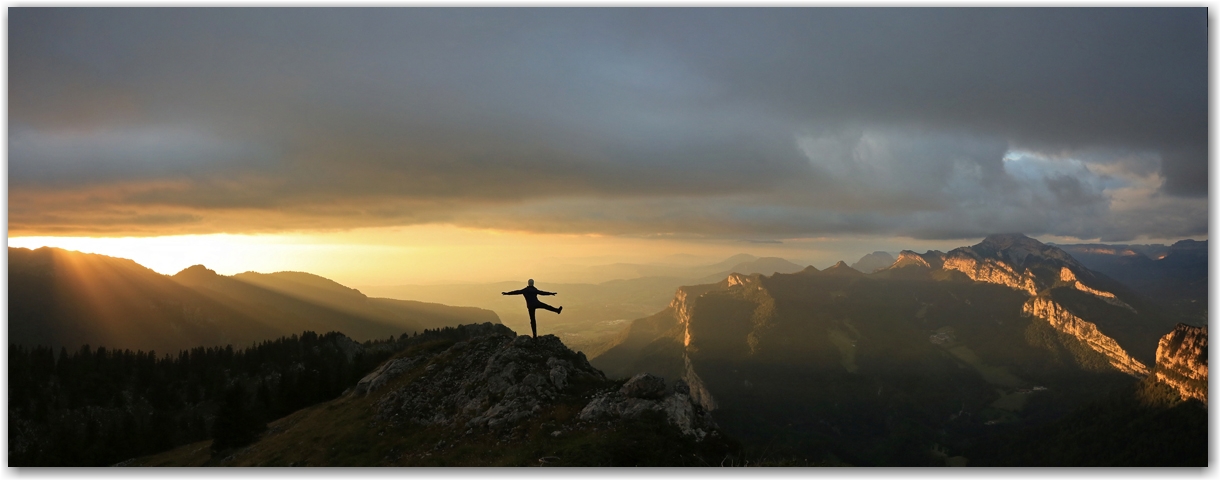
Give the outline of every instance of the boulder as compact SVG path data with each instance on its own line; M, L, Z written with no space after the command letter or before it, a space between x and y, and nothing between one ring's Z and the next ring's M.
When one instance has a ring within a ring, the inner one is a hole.
M634 376L630 379L621 387L620 392L624 395L630 398L651 399L659 399L665 396L666 390L665 380L661 377L647 373L641 373Z
M588 422L595 421L637 418L644 413L651 411L664 413L668 424L675 426L682 434L693 437L699 442L716 426L710 414L689 395L690 388L682 379L675 382L673 393L666 395L664 378L642 372L627 382L618 390L600 394L591 400L578 415L579 420Z

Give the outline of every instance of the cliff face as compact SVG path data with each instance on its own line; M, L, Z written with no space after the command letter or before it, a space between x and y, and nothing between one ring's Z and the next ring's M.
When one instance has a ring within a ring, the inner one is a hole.
M1043 319L1058 331L1071 335L1082 341L1094 350L1106 356L1112 366L1119 371L1129 374L1139 376L1149 375L1148 369L1144 364L1133 358L1113 339L1105 335L1097 328L1096 324L1083 320L1049 298L1043 297L1033 297L1023 306L1023 313Z
M1161 338L1156 353L1156 370L1155 375L1158 380L1176 389L1183 398L1193 398L1207 403L1207 377L1208 373L1207 356L1207 327L1197 327L1179 323L1173 331Z
M1021 235L993 235L976 245L954 249L947 254L943 268L962 272L975 281L1004 285L1027 293L1032 296L1060 281L1080 290L1097 296L1108 302L1131 309L1111 294L1085 286L1077 277L1077 273L1089 270L1061 249Z
M974 281L1001 285L1023 292L1031 297L1023 308L1023 313L1044 319L1059 331L1073 336L1107 358L1117 370L1139 377L1150 373L1145 364L1135 359L1110 335L1105 334L1098 324L1084 319L1091 314L1084 310L1073 312L1072 308L1053 299L1052 290L1068 288L1088 294L1104 302L1138 314L1134 308L1113 293L1087 285L1085 281L1096 284L1099 278L1061 249L1021 235L993 235L976 245L954 249L946 255L942 268L961 272Z
M1060 272L1060 281L1080 291L1096 296L1106 302L1129 310L1134 313L1138 313L1135 309L1126 303L1120 300L1112 293L1092 288L1081 282L1070 268L1063 266Z
M1031 273L1027 270L1019 272L1008 264L990 258L977 258L952 252L945 260L943 268L947 270L955 270L965 274L974 281L1002 285L1026 292L1030 295L1037 295L1038 289Z
M670 306L683 332L683 348L682 357L684 365L684 373L682 378L689 387L689 394L692 399L708 411L717 409L717 403L702 379L695 370L689 356L689 350L692 338L690 320L693 309L699 293L690 287L682 287L677 290L674 298L671 302ZM729 277L728 281L741 281L742 276L735 274Z

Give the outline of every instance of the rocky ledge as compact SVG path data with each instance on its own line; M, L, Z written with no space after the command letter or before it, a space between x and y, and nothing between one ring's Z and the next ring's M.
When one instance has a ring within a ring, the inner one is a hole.
M594 421L605 419L639 418L644 412L652 411L663 413L669 424L676 426L683 434L702 440L715 425L709 412L691 398L689 386L681 379L676 380L671 388L667 388L665 380L661 377L646 373L640 373L629 380L618 390L601 394L588 403L579 415L579 419L586 421Z
M710 414L691 399L689 386L680 380L671 386L659 377L648 374L637 375L621 386L590 365L583 353L570 351L554 334L539 337L517 336L503 326L457 342L440 352L424 353L392 359L364 378L352 390L349 395L376 396L374 420L391 426L408 424L441 427L469 435L484 432L506 433L558 403L577 401L581 412L567 425L554 425L555 433L639 418L645 411L659 412L684 435L700 441L715 429Z

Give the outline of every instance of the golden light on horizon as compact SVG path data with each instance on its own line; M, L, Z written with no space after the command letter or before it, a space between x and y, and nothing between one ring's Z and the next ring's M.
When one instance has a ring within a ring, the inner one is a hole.
M130 259L167 276L199 263L226 276L244 272L304 271L327 277L349 286L488 282L542 276L587 265L665 261L666 256L681 252L715 262L746 249L739 245L702 244L683 241L631 238L596 235L547 234L467 228L444 225L405 226L316 233L172 235L151 237L78 237L26 236L9 238L9 247L32 248L47 246ZM754 253L765 254L766 248L750 248Z
M326 232L290 232L271 234L172 235L149 237L80 237L26 236L9 238L9 247L32 248L47 246L130 259L157 272L170 276L188 267L201 264L224 275L253 272L301 271L323 276L350 287L392 285L482 283L532 278L553 282L598 282L610 279L589 277L588 267L619 263L650 264L713 264L740 253L779 257L801 264L823 268L841 259L850 264L871 251L903 248L947 250L965 243L904 240L889 238L801 238L763 244L735 241L543 233L469 228L438 224L401 227L368 228Z

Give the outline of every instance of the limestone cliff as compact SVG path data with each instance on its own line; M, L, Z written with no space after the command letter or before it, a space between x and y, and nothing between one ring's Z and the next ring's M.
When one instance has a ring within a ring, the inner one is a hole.
M1126 303L1119 299L1112 293L1092 288L1081 282L1070 268L1063 266L1060 272L1060 281L1080 291L1094 295L1107 303L1127 309L1134 313L1138 313L1135 309Z
M978 244L952 250L945 257L944 269L960 271L975 281L1004 285L1027 293L1032 296L1037 295L1039 290L1052 286L1059 278L1054 277L1067 267L1072 272L1089 272L1085 267L1061 249L1019 234L991 235ZM1117 301L1114 296L1105 292L1082 290L1097 295L1106 301ZM1079 284L1074 275L1072 281Z
M1030 299L1024 304L1023 313L1046 320L1052 327L1061 332L1074 336L1096 351L1106 356L1112 366L1119 371L1136 376L1145 376L1149 374L1148 368L1144 364L1133 358L1113 339L1100 332L1096 324L1083 320L1049 298L1036 296Z
M683 344L684 350L682 354L685 371L682 378L689 387L690 397L708 411L716 410L717 403L696 371L689 357L689 350L692 338L690 325L691 315L699 292L691 287L679 287L670 305L683 333ZM742 275L734 274L729 277L726 282L734 280L741 281Z
M1207 356L1207 327L1197 327L1179 323L1173 331L1161 338L1156 353L1156 368L1155 375L1158 380L1176 389L1183 398L1193 398L1207 403L1207 377L1208 373Z
M1006 263L994 259L978 257L955 253L954 251L946 258L943 266L944 270L955 270L963 273L975 281L1002 285L1026 292L1030 295L1037 295L1038 289L1032 273L1027 269L1019 271Z

